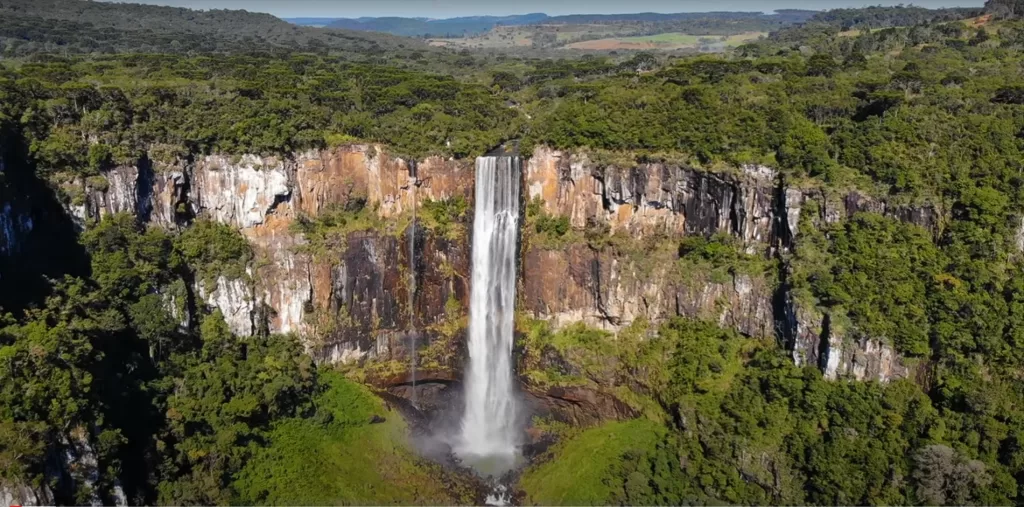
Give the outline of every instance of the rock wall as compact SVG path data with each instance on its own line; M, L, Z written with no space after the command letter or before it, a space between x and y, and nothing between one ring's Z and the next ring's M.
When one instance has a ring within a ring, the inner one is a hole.
M473 167L465 162L433 158L414 163L390 156L378 145L354 145L330 150L299 153L290 158L212 155L164 166L143 161L136 167L118 167L107 172L105 185L95 185L95 180L78 180L72 184L81 188L85 203L67 206L83 222L114 213L129 211L150 224L171 228L185 226L192 217L206 218L238 228L254 247L256 259L242 279L219 277L208 287L199 282L193 290L207 308L220 308L233 332L249 336L265 326L267 331L303 335L313 352L323 360L357 360L371 354L382 360L405 356L408 331L425 330L446 317L445 304L452 298L464 307L468 297L468 237L454 241L438 237L420 227L415 234L416 263L410 265L406 230L390 234L380 231L350 233L340 254L308 252L303 236L291 230L299 216L313 218L328 210L358 202L374 208L382 221L407 220L415 203L461 196L472 201ZM410 306L408 273L412 265L417 291ZM430 331L423 331L420 346L429 346Z
M213 155L169 165L141 161L138 167L119 167L108 172L105 188L84 187L83 219L132 210L143 220L166 227L180 227L193 217L206 217L238 228L253 244L258 257L244 280L217 279L215 287L195 289L199 300L222 310L234 332L250 334L261 330L302 334L318 357L326 361L350 361L372 356L385 360L406 358L411 334L426 334L417 347L429 347L436 328L447 319L450 300L465 314L470 266L468 233L450 240L417 228L413 262L409 258L406 232L367 231L349 234L339 254L313 254L303 248L307 241L291 227L299 216L315 217L332 208L365 201L385 221L407 221L415 203L461 196L472 202L474 181L471 162L431 158L416 162L392 157L378 145L354 145L336 149L298 153L288 158ZM814 200L821 224L835 222L861 211L875 211L937 231L942 213L932 207L894 206L856 192L838 194L787 186L771 168L750 165L730 171L712 172L658 162L627 167L601 166L583 155L540 148L535 151L523 174L524 201L540 200L547 214L566 216L578 232L602 223L613 234L642 240L722 233L733 235L748 254L779 261L783 272L732 273L723 278L697 269L680 274L673 266L673 252L630 254L580 243L554 249L524 241L521 262L520 308L559 326L579 321L614 331L642 318L655 323L676 315L712 320L750 336L781 340L797 362L818 365L827 376L888 379L905 376L907 369L881 339L830 331L827 313L795 303L786 286L785 258L799 245L798 228L804 206Z
M595 223L607 224L612 233L625 233L639 241L661 235L671 237L725 233L736 238L748 254L779 260L781 272L764 274L733 273L723 279L705 272L673 273L673 253L659 257L658 251L625 254L580 244L556 248L524 245L521 299L523 308L537 318L550 320L557 326L580 321L615 332L639 318L655 323L677 315L715 321L749 336L780 340L799 364L817 364L828 378L878 379L883 381L907 376L908 371L894 351L879 338L831 330L828 314L814 308L806 309L793 299L785 283L788 257L799 246L798 227L804 206L814 200L819 211L814 221L829 224L868 210L920 225L937 233L942 213L932 206L898 206L853 191L843 194L787 186L771 168L749 165L730 172L715 173L662 163L639 164L633 167L600 166L583 155L539 148L528 163L524 183L526 200L540 199L547 214L568 216L573 227L581 230Z
M719 174L663 164L647 164L625 168L611 166L599 167L583 155L568 154L539 147L527 164L525 188L528 200L541 199L547 213L568 216L574 228L583 228L593 221L608 223L612 231L623 230L638 237L661 233L674 235L728 233L736 235L752 251L762 245L770 243L774 218L773 199L775 171L764 166L745 166L736 174Z
M573 245L563 250L528 248L524 255L521 299L523 308L534 317L549 320L557 327L581 321L593 326L616 332L641 317L650 322L657 322L676 315L715 321L751 336L771 337L774 327L772 300L774 281L761 276L737 274L726 280L713 280L708 273L695 272L683 280L673 278L671 261L656 263L653 269L639 266L636 260L608 251L595 251L584 245Z
M20 505L54 505L53 496L49 489L45 486L38 488L33 488L27 485L19 483L13 483L11 484L0 484L0 504L9 506Z

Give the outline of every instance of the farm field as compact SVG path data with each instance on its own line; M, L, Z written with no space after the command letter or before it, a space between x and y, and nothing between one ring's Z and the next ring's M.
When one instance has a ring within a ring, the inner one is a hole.
M726 36L720 35L695 35L683 33L668 33L640 36L616 36L614 27L598 25L540 25L528 27L498 27L485 34L473 37L431 39L427 42L433 46L478 49L508 49L540 46L571 50L605 51L612 50L673 50L696 49L707 51L719 51L758 39L766 32L745 32ZM578 40L587 38L591 40Z
M577 42L565 46L566 49L593 50L663 50L696 49L703 47L712 50L734 47L766 35L764 32L746 32L729 36L700 36L681 33L668 33L648 36L616 37Z

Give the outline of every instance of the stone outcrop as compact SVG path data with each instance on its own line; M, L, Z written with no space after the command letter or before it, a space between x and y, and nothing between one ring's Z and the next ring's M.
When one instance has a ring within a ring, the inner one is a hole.
M473 170L469 163L433 157L416 163L393 157L377 145L354 145L331 150L297 153L292 158L212 155L168 165L141 162L137 167L118 167L105 173L107 183L98 187L93 180L73 182L84 193L84 204L67 206L83 222L113 213L131 212L150 224L171 228L184 226L191 217L207 218L239 229L254 247L256 259L245 277L234 280L221 275L211 283L196 282L196 299L210 308L220 308L233 332L247 336L265 325L268 331L303 335L315 354L323 360L352 361L371 355L383 359L406 355L407 332L415 328L426 334L420 345L429 346L430 327L445 318L449 298L465 308L468 297L468 237L450 241L417 227L414 242L415 262L410 264L406 231L372 231L349 234L341 253L308 252L305 238L291 229L298 217L315 218L327 211L359 204L371 207L384 222L408 219L414 204L460 196L472 200ZM416 278L416 298L408 298L410 265Z
M451 240L417 228L410 261L407 229L350 233L338 252L311 252L292 225L301 217L316 217L332 209L369 205L385 223L407 223L414 208L427 201L459 196L473 202L473 163L435 158L412 162L390 156L380 145L354 145L329 150L298 153L287 158L213 155L168 165L143 161L136 167L118 167L108 172L105 188L93 188L83 181L85 201L77 212L84 220L126 210L155 225L181 227L194 217L205 217L238 228L253 244L257 257L245 279L216 278L215 286L194 288L200 302L222 309L233 331L247 335L261 330L301 334L320 360L348 362L371 356L386 360L407 358L411 332L423 337L416 347L429 347L452 301L464 316L468 304L470 259L468 233ZM798 309L783 282L785 272L711 274L698 269L679 271L673 251L630 253L578 243L555 249L532 245L525 239L520 264L520 305L525 312L559 326L581 321L613 332L640 318L655 323L676 315L711 320L753 337L781 339L796 361L819 365L829 378L845 377L889 379L906 375L906 369L882 338L827 332L827 311ZM834 223L861 211L873 211L939 231L943 211L930 206L898 206L855 192L841 194L784 186L774 169L749 165L729 171L712 172L664 163L635 164L630 167L597 164L587 156L539 147L527 162L523 177L523 201L539 200L547 214L565 216L578 232L597 226L638 241L724 233L733 236L749 255L782 259L799 246L799 223L809 202L816 203L815 223ZM18 228L15 217L0 214L0 226Z
M33 488L27 485L18 483L0 484L0 504L9 506L18 505L54 505L52 492L45 486L38 488Z
M615 332L637 319L658 322L677 315L714 321L752 337L779 338L799 364L817 364L828 378L885 379L905 377L909 372L883 337L860 337L854 329L844 333L829 330L827 312L798 308L785 284L785 262L779 275L732 273L723 279L705 272L673 273L674 255L659 257L658 251L626 255L607 249L576 245L560 248L527 245L523 254L521 299L523 308L536 318L550 320L557 326L580 321ZM724 233L735 237L749 255L784 259L799 246L799 223L809 202L817 205L818 215L809 218L817 224L833 223L867 210L919 225L938 234L943 213L933 206L894 205L853 190L844 194L787 186L771 168L749 165L730 172L715 173L662 163L639 164L633 167L599 166L584 155L539 148L528 163L524 183L526 200L540 199L547 214L566 216L577 230L606 223L612 234L624 233L638 241L661 235L671 237Z
M33 229L34 223L31 216L25 213L13 209L10 203L4 203L0 209L0 255L9 255L17 252L20 248L20 238L30 233Z
M234 333L245 336L253 335L255 314L254 295L251 287L246 278L229 278L225 276L219 276L210 288L205 282L196 283L196 293L199 299L212 308L217 308L221 311L228 326Z
M751 249L770 242L774 217L773 197L776 172L763 166L746 166L736 174L719 174L657 163L621 168L613 166L598 167L584 155L573 155L539 147L528 163L525 177L526 199L542 199L546 211L551 214L568 216L574 228L584 228L591 222L608 223L612 231L623 230L639 237L658 233L710 235L719 232L733 233Z
M887 381L893 379L907 377L910 373L892 347L879 338L862 336L850 336L833 326L831 316L812 308L805 308L797 302L788 308L792 310L790 329L792 334L788 336L786 345L797 365L809 364L818 367L827 379L850 378L861 380L872 380Z
M675 278L673 261L653 262L654 266L639 266L640 260L619 256L610 251L594 251L585 245L574 245L563 250L530 248L524 253L522 301L524 309L534 317L552 321L556 327L581 321L593 326L614 332L641 318L653 323L677 315L714 321L751 336L768 337L773 335L772 297L774 282L762 276L737 274L724 281L712 280L709 273L692 272L684 279ZM652 263L650 259L643 259L647 265Z
M252 228L262 224L278 205L288 201L292 192L287 168L282 160L270 157L264 158L245 154L237 163L222 156L207 156L197 162L191 178L190 203L197 214L221 223L232 225L243 230Z
M637 417L639 413L614 396L597 389L582 387L570 386L568 387L552 387L541 392L526 391L527 399L533 414L550 417L562 422L582 427L594 425L606 420L624 420Z
M123 506L129 504L118 480L110 488L103 488L98 484L100 475L98 459L88 431L81 427L74 427L66 434L60 435L60 444L48 451L45 468L46 480L36 484L29 484L18 482L5 482L0 478L0 502L4 505L52 505L73 502L94 506L110 505Z

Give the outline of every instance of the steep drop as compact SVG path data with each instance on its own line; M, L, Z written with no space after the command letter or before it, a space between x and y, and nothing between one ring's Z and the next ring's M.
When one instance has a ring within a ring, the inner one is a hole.
M518 407L512 369L517 242L519 221L519 184L521 165L520 157L480 157L476 163L475 213L472 242L472 267L469 336L469 367L465 376L465 409L461 424L461 436L455 450L461 459L483 474L498 475L514 467L520 441Z

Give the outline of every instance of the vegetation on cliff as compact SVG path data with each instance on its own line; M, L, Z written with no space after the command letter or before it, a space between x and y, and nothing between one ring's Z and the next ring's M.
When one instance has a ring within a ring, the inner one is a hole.
M252 57L182 57L163 55L134 55L93 60L60 60L56 62L0 67L0 92L5 116L16 123L41 170L95 174L116 164L134 164L143 156L168 159L212 152L286 154L305 149L326 147L341 134L347 139L388 143L396 154L413 157L439 154L463 157L480 154L516 134L519 123L517 114L481 85L461 83L453 78L377 65L345 64L309 55L286 58Z

